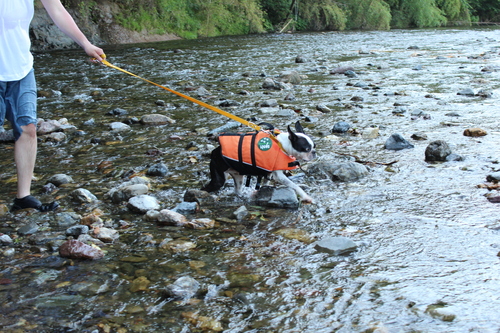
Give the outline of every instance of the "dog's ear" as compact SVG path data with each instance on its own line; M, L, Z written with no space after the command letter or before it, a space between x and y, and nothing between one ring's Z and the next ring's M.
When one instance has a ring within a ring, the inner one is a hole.
M266 122L262 122L258 124L258 126L265 127L265 129L270 131L274 131L275 128L274 125L271 124Z
M295 128L298 133L301 133L305 134L304 131L304 130L299 121L298 120L295 124Z
M297 137L297 136L291 129L290 125L287 126L288 136L289 138L291 142L292 142L296 141Z

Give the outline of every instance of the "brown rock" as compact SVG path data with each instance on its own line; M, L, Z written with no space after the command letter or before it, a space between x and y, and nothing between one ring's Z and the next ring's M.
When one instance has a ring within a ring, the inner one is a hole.
M80 241L74 240L68 240L60 246L59 251L60 256L65 258L78 259L100 259L104 257L103 251L99 249L86 244Z
M469 128L464 131L464 136L475 137L479 137L487 135L487 133L485 130L478 128Z

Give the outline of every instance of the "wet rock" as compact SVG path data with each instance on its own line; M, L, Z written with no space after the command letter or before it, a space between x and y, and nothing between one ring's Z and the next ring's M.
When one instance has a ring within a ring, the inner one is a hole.
M167 285L166 290L167 294L171 297L178 298L186 300L190 298L194 297L200 288L200 283L192 277L188 276L178 278L173 284Z
M34 222L29 222L29 223L20 227L17 231L18 235L23 236L34 234L39 230L39 226Z
M423 66L420 64L415 65L412 69L413 70L414 70L418 71L423 69Z
M348 122L342 121L335 123L331 131L333 133L344 133L348 132L351 127L351 126Z
M255 195L254 200L256 204L262 206L267 207L284 208L297 209L299 206L299 202L296 194L294 190L287 187L279 187L263 186Z
M67 229L66 231L66 235L68 236L72 236L76 238L83 234L88 234L88 233L90 229L88 226L84 225L76 225L78 226L73 226Z
M241 222L249 213L247 208L244 206L242 206L237 209L237 210L232 213L233 217L237 219L237 221Z
M279 86L273 79L269 78L265 78L263 84L262 82L262 87L263 89L267 89L272 90L270 89L280 90Z
M115 132L127 131L131 129L132 128L128 125L124 123L120 122L112 122L109 126L110 129Z
M360 81L356 83L352 86L357 88L361 88L363 89L368 87L369 86L366 82ZM355 96L351 98L351 100L356 101L363 101L363 98L359 96Z
M478 91L476 95L477 96L484 98L491 98L493 95L494 94L490 91L481 89L481 90Z
M438 140L431 142L427 147L425 151L425 160L428 161L446 161L447 156L451 154L452 152L450 147L447 142L446 142L442 140Z
M179 240L173 240L168 242L162 247L175 253L184 252L191 250L195 248L196 248L196 244L192 242L178 239Z
M95 225L103 225L103 222L99 215L92 213L93 214L88 214L82 217L80 221L80 224L88 226Z
M8 130L4 130L2 126L0 129L0 142L14 142L15 140L14 134L12 129Z
M63 142L66 140L67 136L62 132L53 132L55 133L51 133L45 136L44 137L44 138L46 141L58 143Z
M500 196L488 196L487 198L489 202L494 203L500 203ZM500 252L499 253L500 255Z
M188 202L184 201L180 203L177 206L172 209L172 211L185 215L186 214L192 214L196 213L199 209L199 204L196 202Z
M277 107L278 105L278 103L276 99L270 99L260 103L259 107Z
M314 241L314 237L304 230L296 228L285 228L278 230L274 233L288 239L294 239L305 243L308 244L312 243Z
M0 236L0 244L9 244L13 243L13 241L11 237L7 235L3 234L1 235Z
M475 96L475 95L474 91L470 88L467 88L462 90L458 92L457 91L457 95L461 95L471 97Z
M11 257L15 255L16 251L14 248L7 248L1 252L2 254L2 256L7 257Z
M161 125L172 124L176 121L167 116L159 114L148 114L150 115L145 115L141 117L140 122L141 124L146 125Z
M262 276L257 274L253 274L249 272L243 272L233 271L228 273L227 278L229 280L231 289L232 288L249 288L254 287L254 285L262 280Z
M364 165L354 162L334 163L326 161L320 161L318 162L314 162L310 164L308 169L309 173L313 175L319 179L330 179L333 181L340 181L345 182L358 180L364 177L368 174L368 169Z
M365 139L374 139L378 137L379 135L379 128L365 128L362 133L362 137Z
M317 110L323 113L330 113L331 111L331 109L324 104L319 104L317 105L316 106L316 110Z
M294 101L296 99L294 94L292 93L288 93L284 98L284 100L289 101Z
M152 176L165 177L168 173L169 171L167 166L163 163L157 163L149 168L146 173L148 176Z
M397 105L399 106L395 106L394 111L393 109L392 113L397 115L405 113L408 111L408 107L403 105Z
M218 101L215 103L213 103L217 106L224 107L231 107L240 106L241 104L241 103L234 100L222 99L224 100Z
M62 125L59 121L55 120L46 120L48 121L41 120L38 124L37 134L39 135L43 135L51 133L60 130Z
M0 204L0 216L2 216L8 213L9 211L9 207L5 204Z
M192 229L201 230L209 229L213 229L215 226L215 220L208 218L196 218L198 219L194 219L182 224L182 226Z
M451 322L455 320L456 316L451 310L446 308L446 304L441 302L437 302L439 303L428 305L424 313L427 313L433 317L434 318L439 319L446 322Z
M90 203L94 202L98 200L96 196L94 195L88 190L81 188L80 188L71 192L71 197L78 202L83 203Z
M58 227L63 228L67 228L74 225L79 223L82 217L78 214L73 212L60 212L62 213L57 213L55 216L55 220Z
M295 59L295 63L304 63L308 62L308 59L305 57L301 55L297 56Z
M445 160L448 162L455 161L463 161L464 159L464 157L460 155L452 153L452 154L447 155Z
M427 135L424 133L418 132L413 134L412 134L411 138L414 140L419 141L423 141L428 139Z
M481 69L481 72L495 72L500 71L500 67L498 66L490 65L488 65L486 66Z
M348 71L345 71L344 75L350 78L356 78L357 76L356 72L355 72L351 70L346 70Z
M395 133L388 138L384 145L385 149L390 150L398 150L414 148L414 145L407 141L401 134L397 133Z
M431 117L430 115L426 113L422 110L418 109L414 109L411 113L411 119L414 120L418 118L430 119Z
M111 243L118 239L119 237L119 233L117 230L109 228L104 227L100 227L98 228L94 228L93 233L94 233L94 237L105 243Z
M329 254L338 255L345 254L356 250L357 246L355 242L348 238L340 236L336 237L329 237L314 243L314 246L317 251L331 253Z
M283 72L279 77L280 81L286 83L296 84L300 84L302 82L302 78L300 74L296 71L285 71L287 72Z
M127 201L131 198L135 196L144 195L148 193L149 189L148 185L144 184L134 184L130 185L122 185L117 188L113 188L107 193L107 197L109 197L113 203L119 203L123 201Z
M467 128L469 129L465 129L463 134L464 136L473 137L477 137L486 136L487 134L488 133L484 130L479 128Z
M349 71L354 71L354 68L351 66L340 66L333 69L330 72L330 74L344 74Z
M277 113L275 114L276 116L285 117L291 117L295 116L295 112L291 109L279 109Z
M133 293L140 291L147 291L149 288L150 282L145 276L141 276L133 280L129 288L130 292L134 292Z
M199 328L203 331L212 332L222 332L224 329L220 321L210 317L202 316L197 313L191 312L183 312L182 317L188 321L192 326Z
M199 97L203 97L210 96L211 94L211 92L207 90L207 89L203 87L200 87L193 92Z
M161 225L165 225L178 226L182 225L188 222L188 219L183 215L179 213L168 209L164 209L160 211L155 210L151 210L147 212L145 217L147 220L156 222Z
M492 182L496 183L500 182L500 172L494 172L494 173L487 175L486 179L488 182Z
M55 174L48 179L48 183L51 183L58 187L65 184L72 183L73 181L72 177L68 175L64 174Z
M128 201L127 207L133 212L140 213L144 214L145 213L150 210L157 210L161 207L160 206L157 199L153 197L148 195L143 194L130 198Z
M118 116L126 115L128 113L125 109L119 108L115 108L106 113L107 115Z
M59 251L60 256L64 258L77 259L90 259L94 260L96 259L100 259L104 257L103 251L99 249L86 244L80 241L76 240L69 240L64 243L60 246Z

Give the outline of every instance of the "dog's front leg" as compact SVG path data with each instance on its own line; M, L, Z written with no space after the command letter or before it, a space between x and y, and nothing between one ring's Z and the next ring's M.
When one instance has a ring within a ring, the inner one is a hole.
M235 193L239 196L241 196L242 193L243 181L244 176L242 175L237 171L233 169L229 169L227 172L231 175L234 181L234 187Z
M273 171L273 176L276 180L282 184L291 188L295 191L303 203L313 203L313 199L302 190L302 188L289 179L283 172L284 171Z

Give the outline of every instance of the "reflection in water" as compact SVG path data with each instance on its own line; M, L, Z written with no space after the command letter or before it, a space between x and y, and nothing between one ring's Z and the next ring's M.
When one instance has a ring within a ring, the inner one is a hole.
M342 183L304 177L303 182L317 202L298 211L272 210L247 205L251 215L240 224L230 214L246 202L234 197L230 188L220 193L220 206L204 210L199 217L217 218L215 230L189 230L176 227L159 227L119 205L104 201L98 205L109 224L128 223L116 243L107 246L104 260L40 267L29 251L5 260L0 276L12 278L21 290L2 289L2 303L18 297L18 307L7 306L1 317L13 326L20 318L39 325L31 330L69 329L124 328L134 332L222 330L231 332L497 332L500 322L497 312L500 292L498 257L498 208L483 197L488 191L475 187L498 168L498 71L481 69L498 64L497 30L446 30L409 30L230 37L105 48L110 62L131 72L214 105L224 99L236 102L226 110L243 118L254 117L283 128L299 119L316 138L318 152L324 160L345 154L378 163L398 162L389 166L371 163L369 176L357 182ZM198 189L207 181L209 141L206 132L226 124L228 119L111 68L84 63L81 52L63 51L35 55L39 89L47 95L39 100L39 116L46 119L67 118L76 128L63 143L41 142L36 174L38 190L52 174L63 173L73 176L74 183L57 191L66 211L87 214L95 208L73 203L67 193L81 186L103 199L108 190L123 182L123 175L142 174L147 167L162 160L170 170L166 179L153 178L153 191L165 209L176 207L187 189ZM276 235L277 229L298 228L319 239L339 234L357 242L358 250L350 255L336 256L316 251L314 245ZM465 161L429 165L424 160L424 151L430 140L446 140ZM274 78L291 69L304 76L302 83L285 90L262 90L263 78ZM178 299L165 291L179 278L190 276L202 285L192 300ZM392 152L384 149L385 140L395 132L408 139L416 132L426 133L428 141L412 141L416 148ZM331 136L330 130L337 121L348 121L359 133L376 126L381 136L369 140L360 135ZM8 158L2 160L3 199L12 197L13 163ZM152 112L170 116L176 123L162 126L144 126L134 120ZM196 243L196 250L174 253L159 245L171 239ZM489 99L457 95L464 88L494 92ZM481 138L464 137L464 128L480 127L489 133ZM141 276L150 281L146 291L131 292L131 284ZM340 66L352 66L358 76L334 75L329 71ZM132 126L130 131L112 132L109 123L126 120ZM58 229L49 220L39 239L57 235ZM277 99L283 111L258 106L267 99ZM315 110L318 104L325 104L333 111L327 114ZM410 115L416 108L430 115L430 119ZM210 92L206 97L195 95L200 85ZM401 114L393 112L398 105L407 110ZM296 64L299 55L309 61ZM13 145L2 144L9 154ZM127 113L112 113L119 108ZM294 99L284 100L289 93Z

